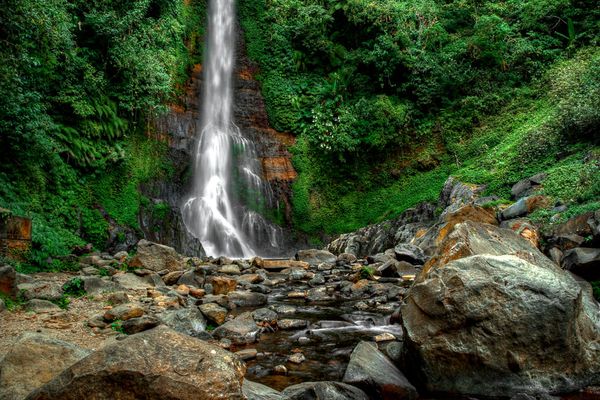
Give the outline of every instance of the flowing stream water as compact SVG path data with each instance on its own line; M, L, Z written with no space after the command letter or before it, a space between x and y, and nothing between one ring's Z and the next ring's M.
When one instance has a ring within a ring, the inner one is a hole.
M283 234L281 228L272 224L263 216L264 212L273 206L273 194L269 183L263 179L261 165L257 157L254 144L246 138L233 121L233 88L232 81L235 62L235 0L211 0L209 5L208 38L204 74L203 105L201 121L194 158L194 171L192 192L182 207L183 219L188 230L201 241L208 256L248 257L256 255L277 256L281 251Z

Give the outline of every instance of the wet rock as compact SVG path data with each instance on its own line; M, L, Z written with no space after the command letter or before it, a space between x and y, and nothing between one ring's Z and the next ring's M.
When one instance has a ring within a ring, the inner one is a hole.
M61 310L57 305L51 302L46 300L37 299L33 299L27 302L26 307L30 311L38 313L42 313L57 312Z
M224 323L227 316L227 309L220 306L214 303L206 303L198 306L199 309L206 318L211 321L218 325L220 325Z
M243 274L245 275L241 275L238 279L238 282L242 283L244 282L252 284L263 282L264 280L263 276L262 276L258 274Z
M284 330L290 330L301 329L305 328L308 324L309 323L305 320L299 319L282 319L278 321L278 328Z
M402 360L403 346L402 342L396 341L386 342L386 343L382 344L382 350L386 355L389 359L397 365L400 365Z
M307 250L299 250L296 255L296 260L305 262L311 265L315 266L321 263L326 263L335 264L337 257L333 254L325 250L309 249Z
M124 321L133 318L139 317L144 314L144 310L140 306L133 304L123 304L108 310L104 314L104 319L108 321L112 321L119 320Z
M61 340L55 339L40 333L27 332L21 335L16 343L12 345L0 363L0 397L4 400L20 400L26 397L29 393L50 381L62 371L88 355L90 351L82 349L75 345Z
M386 356L380 352L375 344L363 341L358 344L353 351L347 368L342 381L359 387L374 398L389 399L416 399L418 396L416 389Z
M235 291L238 282L234 279L220 276L212 277L211 283L213 288L212 292L214 295L225 294Z
M221 266L218 270L219 273L229 275L240 275L241 273L240 267L237 265L232 264L228 265L225 265Z
M288 361L293 363L296 364L300 364L306 360L305 356L302 353L298 352L293 354L288 357Z
M241 360L245 361L249 360L254 359L257 357L258 352L256 349L250 348L252 349L245 349L235 352L235 355L239 357Z
M157 315L157 317L161 322L178 332L186 335L203 339L210 338L210 335L205 331L206 325L206 320L200 310L194 307L175 310L169 310Z
M256 307L261 306L267 304L267 296L261 293L250 292L242 291L236 291L228 293L229 301L239 307Z
M328 293L328 289L324 286L320 286L320 287L313 288L308 291L305 296L309 301L319 302L333 300L333 297ZM288 298L290 296L289 292L288 294Z
M509 396L521 391L568 392L574 391L600 380L600 350L596 345L600 332L600 322L597 305L569 274L555 267L551 261L536 263L536 257L520 258L516 255L478 255L456 260L442 266L436 266L426 273L410 290L402 310L402 319L404 324L406 361L418 380L430 391L454 392L498 396Z
M36 299L41 299L51 301L55 301L60 300L63 294L62 289L62 284L55 282L35 282L31 283L26 283L18 285L18 289L20 294L23 298L27 300Z
M395 256L398 261L403 261L408 262L412 264L423 265L428 259L420 248L414 245L408 244L400 244L396 246L395 245L394 250Z
M290 400L321 399L334 400L368 400L368 396L361 390L353 386L344 383L328 381L323 381L319 382L306 382L299 384L290 386L285 389L281 393L285 399Z
M287 297L291 299L302 299L307 298L308 294L306 291L291 291L287 293Z
M287 375L288 371L286 367L283 365L276 365L274 368L274 373L278 375Z
M377 335L373 338L375 342L380 343L378 342L383 342L396 340L396 338L393 334L387 332Z
M226 338L237 344L248 344L256 342L259 329L258 328L250 312L246 312L239 315L234 319L225 323L217 328L213 332L213 336L218 339Z
M242 387L243 394L246 396L247 400L283 400L281 393L265 385L245 379L244 380Z
M242 382L245 369L242 363L226 351L206 342L178 333L164 326L159 327L127 337L123 340L108 344L64 371L54 379L28 396L28 400L77 400L82 398L109 399L132 399L136 398L159 399L196 399L200 398L213 399L243 399Z
M305 279L307 276L307 272L305 269L299 268L290 268L288 271L288 279L291 281L299 281Z
M357 261L357 259L356 255L349 253L342 253L337 256L336 263L338 265L349 265Z
M279 315L291 315L296 313L297 312L297 308L293 306L287 305L278 305L273 308Z
M156 318L152 316L141 316L143 317L132 318L122 322L121 327L124 333L131 335L151 329L159 325L162 322Z
M268 322L270 323L278 320L278 314L274 311L270 309L266 308L261 308L256 310L251 314L256 322Z
M562 261L563 268L584 278L591 281L600 280L600 249L594 248L588 248L578 247L565 252Z
M134 268L144 268L156 272L161 271L166 269L170 271L182 270L186 267L181 256L171 247L152 242L142 239L137 243L137 253L130 262L129 265Z
M316 286L324 284L326 282L324 277L322 274L318 273L314 275L313 278L308 281L308 284L311 286Z

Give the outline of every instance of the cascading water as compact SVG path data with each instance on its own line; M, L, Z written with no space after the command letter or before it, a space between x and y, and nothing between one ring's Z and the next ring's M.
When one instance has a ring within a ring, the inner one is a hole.
M233 92L232 85L232 75L234 66L235 22L234 0L210 0L207 57L204 70L205 78L202 121L194 157L194 180L192 193L182 207L183 219L188 230L201 241L207 254L211 256L248 257L255 255L277 255L282 245L282 230L270 223L257 211L273 205L273 195L269 184L264 180L253 143L244 137L232 119Z

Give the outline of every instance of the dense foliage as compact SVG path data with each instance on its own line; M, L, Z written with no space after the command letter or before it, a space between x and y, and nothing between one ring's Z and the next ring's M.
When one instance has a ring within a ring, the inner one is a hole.
M188 75L189 67L201 57L199 43L204 27L205 1L147 0L114 1L110 0L6 0L0 8L0 156L0 206L34 218L32 262L43 266L47 261L60 262L47 257L67 254L73 245L90 241L102 248L107 236L107 215L119 223L135 227L137 209L141 201L137 185L155 174L168 172L162 164L163 146L143 137L147 118L164 110L166 102L175 101Z
M301 171L294 198L297 225L308 232L350 230L399 212L418 201L433 199L449 172L487 183L505 195L510 183L554 164L568 143L592 140L599 126L598 88L599 84L598 24L600 12L593 1L551 0L516 1L426 0L409 1L393 0L245 0L239 2L250 57L257 61L270 120L276 129L290 131L297 135L295 165Z

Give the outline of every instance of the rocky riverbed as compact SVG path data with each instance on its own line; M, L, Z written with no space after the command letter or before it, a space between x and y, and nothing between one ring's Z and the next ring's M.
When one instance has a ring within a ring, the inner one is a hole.
M9 266L0 267L0 289L8 300L0 304L0 328L0 399L155 399L366 399L479 398L547 399L563 397L585 399L600 398L600 310L588 282L566 270L570 269L589 278L598 273L598 258L592 256L598 242L599 211L560 225L547 238L525 217L528 209L512 212L482 206L490 199L480 199L481 188L449 180L437 205L424 204L390 221L339 237L325 249L300 250L292 260L254 259L240 260L185 257L169 247L141 239L134 253L90 253L79 256L79 272L22 275Z

